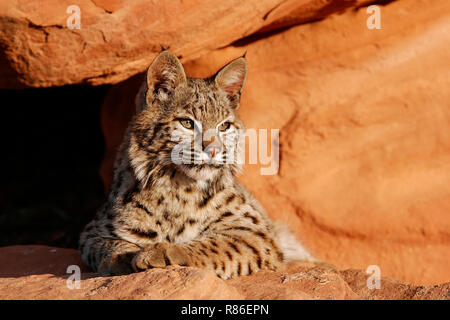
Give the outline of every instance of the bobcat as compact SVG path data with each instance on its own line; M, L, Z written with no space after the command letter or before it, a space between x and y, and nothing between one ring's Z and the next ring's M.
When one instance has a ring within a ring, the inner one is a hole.
M282 262L297 260L316 261L311 255L295 238L286 227L272 222L268 217L261 206L244 187L234 180L234 176L239 172L241 165L235 162L225 161L231 157L235 143L231 137L244 127L235 112L240 103L241 90L247 74L247 64L244 56L229 63L215 75L206 79L187 78L179 59L168 51L163 51L155 59L147 71L146 78L136 99L137 111L129 125L115 161L114 178L107 201L80 235L80 249L83 261L101 275L119 275L172 265L191 266L211 270L224 280L242 275L248 275L263 269L277 270ZM178 144L174 136L191 142L183 146L183 155L178 158L174 152ZM207 130L212 133L210 139L197 138Z

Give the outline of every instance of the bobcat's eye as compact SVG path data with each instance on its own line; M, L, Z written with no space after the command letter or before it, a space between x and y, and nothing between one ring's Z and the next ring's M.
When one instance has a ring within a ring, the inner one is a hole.
M179 121L183 127L187 128L188 129L192 129L194 128L194 124L192 120L190 119L179 119Z
M230 128L231 124L230 122L225 122L223 123L218 127L219 131L225 131Z

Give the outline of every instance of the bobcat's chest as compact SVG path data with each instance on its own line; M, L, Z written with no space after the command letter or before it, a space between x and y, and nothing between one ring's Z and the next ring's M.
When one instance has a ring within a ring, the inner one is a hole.
M146 219L142 222L141 226L149 230L153 230L159 235L151 242L159 242L182 243L191 241L199 236L204 229L212 220L217 218L218 213L217 206L211 196L211 203L205 203L205 196L188 190L183 192L176 192L167 190L164 192L157 192L142 194L136 198L139 203L147 208L151 215L146 215Z

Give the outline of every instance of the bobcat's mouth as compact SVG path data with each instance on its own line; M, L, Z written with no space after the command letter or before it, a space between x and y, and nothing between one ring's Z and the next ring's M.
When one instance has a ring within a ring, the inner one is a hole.
M218 159L210 158L208 159L198 160L194 162L184 163L177 165L183 167L187 170L191 170L197 172L201 171L202 170L213 170L222 168L225 164L221 159Z
M206 180L215 178L220 170L229 166L228 160L227 151L223 149L213 153L207 151L209 150L194 149L189 146L182 146L178 149L174 149L171 155L171 161L187 176L195 180Z
M177 165L184 165L190 168L208 165L212 166L217 167L221 166L225 164L227 160L225 152L220 152L214 153L211 157L211 154L204 151L198 151L188 150L184 149L181 153L173 153L171 158L173 163Z

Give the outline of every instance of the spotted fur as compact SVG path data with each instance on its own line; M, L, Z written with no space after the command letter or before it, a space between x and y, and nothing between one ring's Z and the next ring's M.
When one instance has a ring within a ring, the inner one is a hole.
M155 60L149 68L146 79L136 99L137 111L127 130L116 159L113 183L107 201L80 235L80 249L83 261L94 270L104 275L120 275L156 267L172 265L192 266L211 270L224 279L251 274L263 269L276 270L283 261L298 259L304 260L313 259L288 230L273 223L260 205L244 187L233 179L240 170L240 164L225 161L241 151L234 137L238 129L243 129L243 124L234 112L239 106L241 90L247 71L245 58L237 58L209 79L188 79L179 60L168 51L164 51ZM213 139L197 141L195 133L212 131ZM179 142L185 140L180 158L172 153ZM191 124L187 119L193 119L194 129L183 128L182 123ZM214 154L205 151L214 144ZM195 163L176 162L187 158ZM230 127L220 133L217 128L222 123L221 128Z

